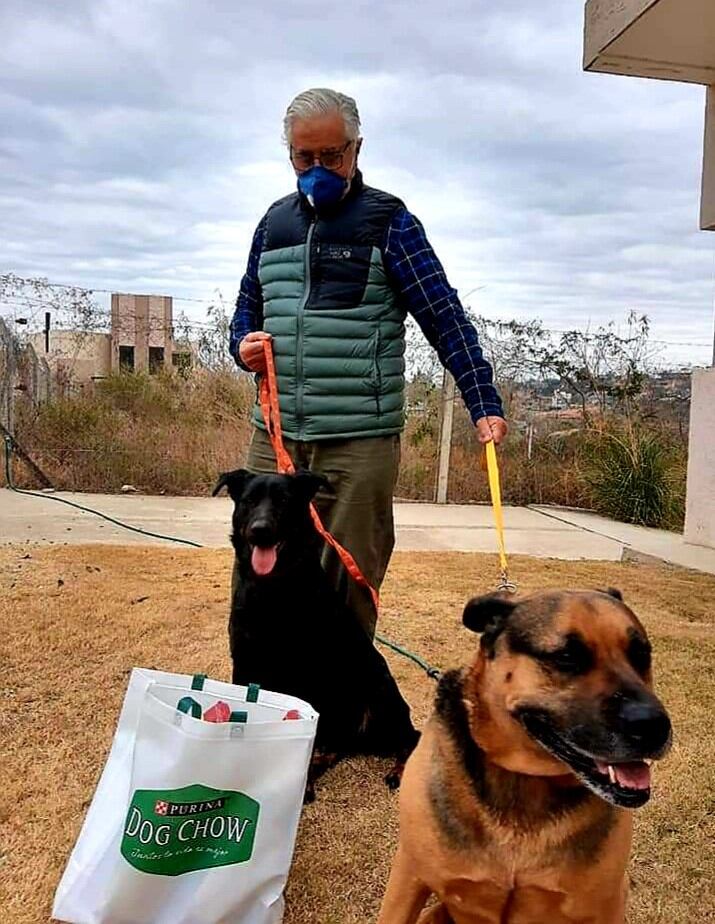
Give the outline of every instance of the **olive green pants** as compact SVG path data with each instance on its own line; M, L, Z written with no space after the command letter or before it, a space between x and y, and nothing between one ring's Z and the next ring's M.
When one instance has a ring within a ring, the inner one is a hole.
M284 438L285 447L297 468L307 469L328 479L333 492L319 491L314 501L324 526L352 555L366 579L377 591L381 586L394 546L393 495L397 479L400 457L400 437L390 436L299 442ZM325 544L322 553L322 565L340 596L354 612L370 638L374 637L377 615L369 592L349 575L333 548ZM255 473L272 473L276 471L276 460L267 432L256 427L249 450L246 468ZM232 597L238 582L237 569L234 565L232 584Z

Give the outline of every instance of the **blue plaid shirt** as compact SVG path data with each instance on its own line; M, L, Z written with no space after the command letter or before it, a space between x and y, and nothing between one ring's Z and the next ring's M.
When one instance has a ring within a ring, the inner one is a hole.
M406 208L400 208L393 217L388 228L383 256L384 265L389 278L403 305L415 319L428 341L436 351L442 363L452 374L474 422L486 416L504 416L500 397L493 384L492 368L483 355L475 328L466 316L456 291L449 284L444 269L427 239L423 226ZM249 256L247 270L242 280L230 329L230 350L240 367L245 368L238 355L238 345L247 333L263 328L263 302L258 270L263 244L264 227L262 222L255 232Z

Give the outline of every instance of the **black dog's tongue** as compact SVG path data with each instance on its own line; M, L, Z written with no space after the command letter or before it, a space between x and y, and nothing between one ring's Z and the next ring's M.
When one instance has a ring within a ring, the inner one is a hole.
M269 548L260 548L255 545L252 549L251 564L254 572L259 576L265 576L271 573L277 561L277 546L273 546Z

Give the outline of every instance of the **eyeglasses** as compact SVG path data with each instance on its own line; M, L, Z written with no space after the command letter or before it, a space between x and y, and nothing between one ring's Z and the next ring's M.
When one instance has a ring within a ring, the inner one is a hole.
M336 170L342 167L345 154L353 141L349 139L342 148L324 150L317 153L315 152L303 150L296 150L290 145L290 159L295 169L301 172L310 169L314 164L317 159L320 164L327 169Z

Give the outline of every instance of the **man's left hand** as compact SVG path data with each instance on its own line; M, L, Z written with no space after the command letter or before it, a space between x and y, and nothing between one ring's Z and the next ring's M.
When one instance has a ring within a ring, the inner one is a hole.
M508 429L506 421L503 418L495 416L488 416L478 420L476 423L477 436L480 443L484 444L493 440L496 446L503 441L507 434Z

